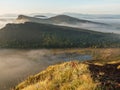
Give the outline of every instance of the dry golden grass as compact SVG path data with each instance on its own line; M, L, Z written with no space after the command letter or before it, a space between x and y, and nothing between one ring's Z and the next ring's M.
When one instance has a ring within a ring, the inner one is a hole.
M89 69L88 70L89 66L86 64L80 63L76 61L74 62L67 62L59 65L51 66L45 71L44 71L39 74L32 77L28 79L24 82L18 85L15 90L95 90L96 85L97 85L93 80L91 77L91 75ZM31 79L33 79L35 80L31 82ZM46 74L48 74L47 76L43 76ZM38 79L41 79L36 81L36 79L40 78Z

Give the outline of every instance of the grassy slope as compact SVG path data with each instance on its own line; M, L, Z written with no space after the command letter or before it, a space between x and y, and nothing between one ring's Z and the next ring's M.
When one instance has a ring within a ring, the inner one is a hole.
M16 87L16 90L20 90L24 87L26 87L22 90L73 90L77 89L79 90L81 88L83 90L92 90L96 85L92 79L91 80L90 71L88 69L88 65L76 62L67 62L69 63L64 63L59 65L51 66L46 70L37 75L34 76L27 79L27 80Z
M119 62L114 63L110 62L105 64L96 64L88 62L77 62L79 61L68 62L61 64L48 67L45 71L43 71L40 73L34 76L29 77L29 78L17 86L16 86L14 90L120 90L120 60L117 61Z

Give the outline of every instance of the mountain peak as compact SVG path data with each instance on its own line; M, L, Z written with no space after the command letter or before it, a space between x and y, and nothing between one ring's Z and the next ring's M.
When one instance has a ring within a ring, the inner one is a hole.
M44 23L48 24L63 25L64 26L65 25L69 26L70 25L74 25L74 27L79 27L76 25L81 24L87 24L85 23L94 24L98 24L103 25L105 24L90 21L86 20L80 19L66 15L62 14L64 15L59 15L49 18L45 18L47 17L41 16L44 18L32 17L23 15L19 15L16 21L19 23L29 22Z

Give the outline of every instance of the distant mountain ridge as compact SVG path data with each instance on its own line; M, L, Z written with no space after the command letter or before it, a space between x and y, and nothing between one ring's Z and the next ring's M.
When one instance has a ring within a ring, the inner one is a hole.
M38 23L49 24L61 26L64 26L76 28L80 28L81 30L81 28L90 30L94 31L103 32L109 32L107 33L111 32L109 33L113 32L115 33L120 32L116 30L116 27L114 27L108 24L96 22L91 21L82 19L80 19L73 17L65 15L59 15L48 18L40 18L32 17L21 15L20 14L16 20L17 23L32 22Z
M86 20L80 19L65 15L59 15L52 17L44 19L41 18L31 17L23 15L19 15L17 19L18 23L19 21L30 22L42 23L51 24L69 24L74 25L80 23L85 23L96 24L100 24L105 25L102 23L94 22Z

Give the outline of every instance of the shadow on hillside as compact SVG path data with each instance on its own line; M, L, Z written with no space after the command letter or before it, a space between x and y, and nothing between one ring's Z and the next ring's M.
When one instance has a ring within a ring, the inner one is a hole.
M97 90L120 90L120 68L117 67L120 66L120 63L116 63L118 64L107 64L103 66L98 65L90 64L89 68L92 74L93 79L96 81L97 80L101 82L99 84Z

